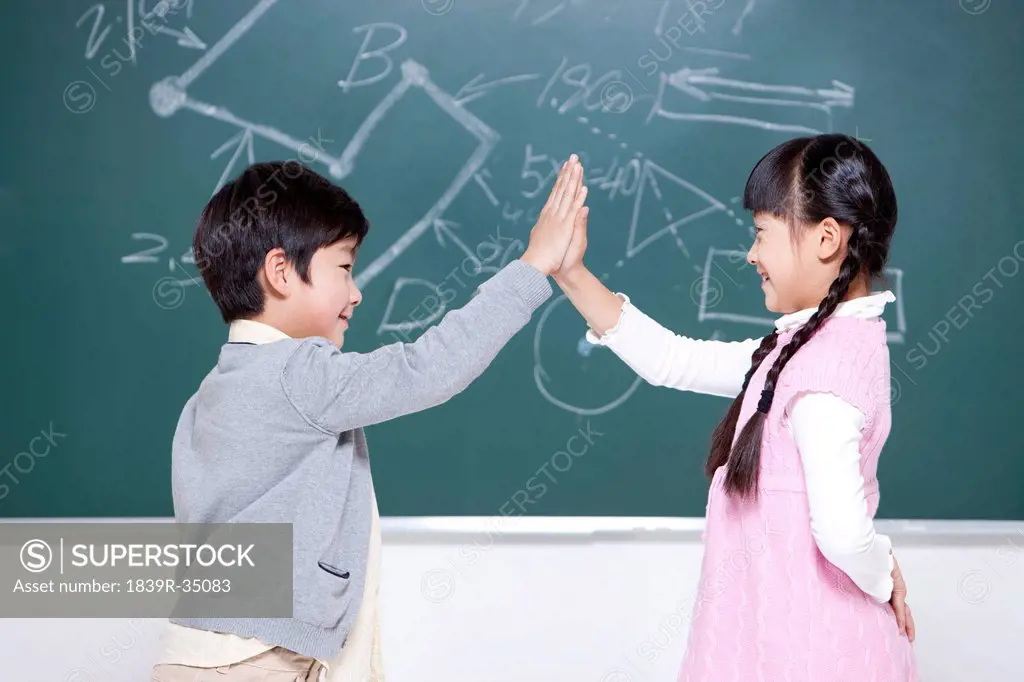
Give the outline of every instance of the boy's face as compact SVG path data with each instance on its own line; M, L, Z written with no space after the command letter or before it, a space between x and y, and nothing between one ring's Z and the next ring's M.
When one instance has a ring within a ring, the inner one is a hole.
M353 271L357 247L356 238L350 237L320 249L314 254L309 267L309 284L300 281L297 289L288 306L292 324L301 337L316 336L325 337L340 348L343 344L346 330L355 307L361 302L362 296L354 281Z

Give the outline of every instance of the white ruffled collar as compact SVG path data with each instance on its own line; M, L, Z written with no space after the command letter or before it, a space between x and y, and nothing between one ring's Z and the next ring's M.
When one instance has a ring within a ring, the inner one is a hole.
M896 300L894 294L887 290L845 301L839 304L833 314L834 317L855 316L865 318L879 317L883 312L885 305ZM780 333L796 329L808 321L817 308L809 308L784 315L775 321L775 327Z

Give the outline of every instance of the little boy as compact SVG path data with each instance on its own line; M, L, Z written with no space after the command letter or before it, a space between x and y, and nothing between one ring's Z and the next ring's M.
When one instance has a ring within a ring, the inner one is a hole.
M413 343L395 343L366 354L339 351L361 295L352 275L358 250L369 229L359 205L342 189L300 164L256 163L218 191L202 212L192 244L198 268L230 331L216 364L184 407L172 442L172 480L175 515L178 523L291 522L293 529L293 612L291 618L172 618L152 678L161 682L293 682L297 680L382 681L377 601L381 535L363 427L441 404L469 386L553 291L546 277L556 273L572 237L575 222L585 214L582 170L574 154L563 166L522 257L490 277L463 308L452 311Z

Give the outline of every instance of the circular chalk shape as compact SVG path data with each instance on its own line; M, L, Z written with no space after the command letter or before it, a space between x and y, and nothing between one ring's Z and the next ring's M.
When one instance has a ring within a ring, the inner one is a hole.
M186 93L178 84L176 78L168 77L152 85L149 98L152 109L159 117L168 118L182 108L187 97Z

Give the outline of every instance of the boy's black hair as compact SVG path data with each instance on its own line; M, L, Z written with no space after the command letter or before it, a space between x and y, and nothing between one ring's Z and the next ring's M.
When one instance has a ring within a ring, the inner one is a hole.
M321 248L353 236L359 245L368 232L369 224L359 205L346 191L297 161L256 163L219 189L206 205L199 219L193 239L194 259L204 281L225 322L251 317L263 311L265 294L256 276L268 252L276 248L282 248L304 282L309 283L309 266L314 253Z

